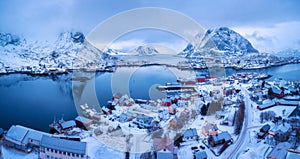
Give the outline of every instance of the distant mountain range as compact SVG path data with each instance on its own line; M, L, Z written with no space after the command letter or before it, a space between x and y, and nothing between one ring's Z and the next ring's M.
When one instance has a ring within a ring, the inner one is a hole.
M59 35L57 39L54 43L44 42L28 42L24 39L9 33L1 33L0 36L0 73L22 72L26 72L36 74L43 74L50 70L56 70L56 72L65 72L68 70L85 68L90 67L92 63L96 63L100 65L106 65L107 63L102 56L102 52L85 40L84 35L80 32L64 32Z
M86 68L96 65L97 69L104 70L108 67L112 66L116 63L120 56L126 56L126 53L108 48L105 50L100 50L90 44L85 38L84 34L80 32L65 32L60 34L54 43L44 42L29 42L24 38L8 33L0 33L0 73L21 72L30 72L34 74L43 73L53 68L63 72L67 70ZM273 55L265 53L259 53L248 40L236 32L226 27L222 27L208 30L203 34L199 34L195 35L196 43L193 44L189 43L184 50L183 50L177 54L188 59L201 59L209 50L213 48L215 52L219 53L223 60L225 67L248 68L266 67L279 64L283 64L291 62L299 62L298 58L300 54L298 50L286 50ZM138 46L128 55L149 56L160 54L153 46ZM197 65L203 61L191 60ZM295 58L286 58L291 56Z
M160 54L153 46L148 46L144 45L146 46L139 46L131 52L133 52L133 53L139 56L148 56Z

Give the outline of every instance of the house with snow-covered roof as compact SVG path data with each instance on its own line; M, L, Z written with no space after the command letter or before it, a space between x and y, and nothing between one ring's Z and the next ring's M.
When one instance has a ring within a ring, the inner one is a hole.
M267 159L285 159L287 155L288 151L288 150L291 146L291 144L287 142L284 142L280 143L274 147L272 151L271 151L267 157Z
M21 150L26 152L30 151L32 147L39 147L41 142L42 136L50 136L50 134L35 130L23 126L17 125L12 125L4 137L4 142L7 146Z
M191 141L198 140L199 136L198 135L196 128L191 128L187 129L183 134L182 139L184 141Z
M63 159L86 159L88 158L87 153L87 143L83 142L68 140L51 137L47 136L43 136L41 141L39 157L41 159L48 159L52 158Z

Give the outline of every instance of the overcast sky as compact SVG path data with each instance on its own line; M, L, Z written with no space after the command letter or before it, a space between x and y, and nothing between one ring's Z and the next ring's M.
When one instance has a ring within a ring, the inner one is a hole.
M33 0L10 0L6 1L0 1L0 17L1 21L0 28L0 32L11 32L32 39L52 40L56 38L61 31L81 31L87 34L100 23L112 16L126 10L142 7L160 7L175 10L184 14L195 20L206 29L224 26L230 27L247 38L258 50L271 52L291 48L300 49L300 1L296 0L250 0L247 2L239 0L209 0L204 2L197 0L121 0L49 0L45 1ZM170 34L155 30L141 31L126 35L118 40L114 46L116 48L121 49L135 44L138 45L150 43L159 43L163 45L168 45L174 49L182 49L185 44L180 38Z

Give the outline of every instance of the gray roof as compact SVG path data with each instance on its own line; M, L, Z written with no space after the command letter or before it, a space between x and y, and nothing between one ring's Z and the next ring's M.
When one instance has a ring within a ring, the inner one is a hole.
M196 159L202 159L207 158L207 153L204 151L199 152L201 151L199 151L195 153Z
M295 105L295 106L299 105L299 101L291 101L280 99L282 100L277 101L281 104L284 105Z
M62 139L46 136L44 136L42 137L41 146L48 148L49 148L66 152L74 153L79 154L86 154L86 142L82 142L69 140Z
M191 137L198 136L197 131L195 128L189 128L191 129L187 129L184 133L183 136L186 137Z
M274 127L273 127L272 131L275 132L280 131L284 133L288 132L291 128L291 125L288 123L283 123L279 125L277 125Z
M227 132L223 132L219 134L215 135L212 136L214 141L218 142L219 141L225 139L223 140L227 141L231 140L231 138L230 134L226 131Z
M74 119L83 123L87 123L91 122L91 119L89 119L85 117L81 116L78 116Z
M29 131L28 128L26 128L22 126L16 125L12 125L14 126L11 126L6 135L6 137L8 137L16 141L21 142L22 142L24 138L28 132Z
M157 152L157 159L173 159L173 154L170 152L159 152L161 151Z
M31 129L23 126L18 125L14 125L12 126L11 126L6 135L8 137L16 141L20 142L24 144L26 144L28 143L28 139L32 139L37 141L41 141L43 135L51 136L50 135L50 134L43 132Z
M272 89L273 92L277 94L279 94L283 91L281 89L276 86L273 86Z
M63 129L65 129L71 127L76 126L76 124L74 120L70 120L70 121L63 122L61 125Z
M261 105L259 106L262 110L263 109L277 105L276 104L276 102L272 100L272 101L269 102Z
M31 139L35 140L40 142L42 138L43 134L44 135L50 136L51 135L43 132L42 132L34 130L29 129L28 133L27 133L22 142L22 143L27 144L28 140Z
M285 159L288 151L287 151L291 146L291 144L287 142L284 142L280 143L272 150L268 156L268 158L284 159Z

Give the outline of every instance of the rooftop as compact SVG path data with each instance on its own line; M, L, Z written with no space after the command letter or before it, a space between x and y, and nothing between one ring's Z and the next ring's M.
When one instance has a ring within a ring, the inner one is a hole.
M188 129L184 132L183 137L191 137L198 136L197 131L195 128L192 128Z
M22 142L24 138L28 132L28 129L25 127L17 125L12 125L14 126L11 126L6 135L8 137L16 141L21 142Z
M213 140L215 141L219 141L225 139L225 141L227 141L231 140L231 137L229 133L227 132L223 132L212 136Z
M199 152L201 151L199 151L195 153L195 155L196 159L206 159L207 157L207 153L204 151Z
M42 137L41 146L48 148L49 148L66 152L74 153L79 154L86 154L86 144L85 142L81 142L69 140L66 140L62 139L46 136L45 135Z
M74 119L83 123L88 123L92 120L85 117L81 116L78 116Z
M268 158L284 159L285 159L286 156L288 151L287 151L291 146L291 144L287 142L283 142L281 143L280 143L272 150L268 156Z
M61 125L63 129L65 129L71 127L76 126L76 124L74 120L68 120L70 121L63 122Z
M38 140L36 141L41 141L43 135L50 135L50 134L43 132L31 129L23 126L18 125L15 125L11 126L6 135L8 137L16 141L20 142L27 145L28 139Z

